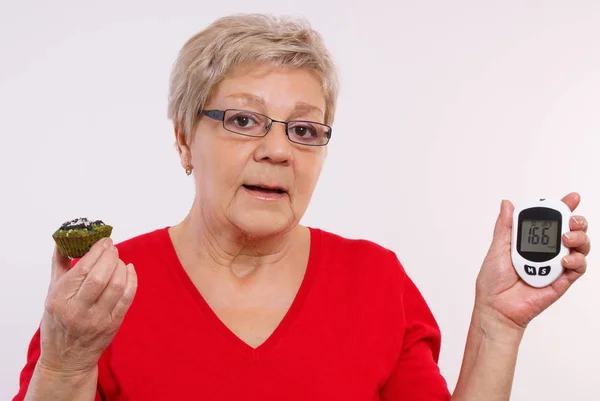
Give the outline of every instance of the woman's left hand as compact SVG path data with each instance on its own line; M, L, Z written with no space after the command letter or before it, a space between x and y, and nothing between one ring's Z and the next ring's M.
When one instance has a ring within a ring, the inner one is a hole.
M562 263L566 270L552 285L542 288L535 288L528 285L521 280L514 269L511 258L512 218L514 207L509 201L503 201L500 213L496 223L492 243L484 261L477 279L476 292L475 312L489 324L491 319L492 326L511 329L524 330L530 321L555 302L570 288L572 284L586 272L586 257L590 251L590 240L586 233L588 225L584 217L574 215L570 220L570 231L563 235L562 240L565 245L570 248L570 254L563 259ZM561 199L573 212L579 204L580 196L576 193L572 193Z

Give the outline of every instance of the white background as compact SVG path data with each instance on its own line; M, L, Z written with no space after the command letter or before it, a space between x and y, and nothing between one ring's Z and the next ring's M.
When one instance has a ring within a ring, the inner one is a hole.
M341 71L342 85L334 134L324 172L304 222L347 236L368 238L394 250L426 297L443 331L442 371L453 389L458 375L473 300L475 278L488 247L502 197L515 201L537 196L560 197L573 190L583 195L579 212L589 217L592 240L600 221L600 111L600 1L383 1L303 1L291 6L275 0L229 1L1 1L0 12L0 161L1 204L0 291L0 400L14 396L30 338L37 327L47 289L53 243L49 234L64 221L77 216L100 218L115 226L113 238L117 241L178 222L187 212L194 193L191 179L185 176L174 150L172 128L166 117L168 75L182 43L213 20L228 13L247 12L304 15L321 32ZM522 343L512 400L599 400L600 318L598 256L592 252L588 274L564 297L531 324Z

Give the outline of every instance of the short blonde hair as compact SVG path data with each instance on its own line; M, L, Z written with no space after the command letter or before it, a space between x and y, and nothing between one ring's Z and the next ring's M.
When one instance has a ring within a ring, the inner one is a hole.
M231 69L239 65L251 63L270 63L278 66L306 68L315 73L321 82L326 102L325 123L331 125L334 119L335 110L339 87L337 72L330 54L327 50L319 33L310 27L309 23L304 19L287 17L277 17L261 14L239 14L221 18L215 21L205 29L188 39L180 51L171 73L168 103L168 115L181 134L185 134L186 142L190 143L198 119L198 115L210 98L215 87Z

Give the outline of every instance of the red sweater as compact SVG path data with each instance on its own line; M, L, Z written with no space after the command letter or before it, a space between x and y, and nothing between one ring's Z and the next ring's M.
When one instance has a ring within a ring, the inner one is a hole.
M116 401L132 400L271 401L335 401L446 401L450 399L449 391L437 365L440 347L440 331L426 303L393 252L366 240L351 240L312 227L310 255L304 280L290 309L272 335L259 348L253 349L238 338L218 319L196 288L179 262L166 228L132 238L118 245L121 260L135 264L139 282L136 297L116 337L100 359L97 400ZM31 341L25 366L20 377L20 391L12 401L22 401L40 352L39 329Z

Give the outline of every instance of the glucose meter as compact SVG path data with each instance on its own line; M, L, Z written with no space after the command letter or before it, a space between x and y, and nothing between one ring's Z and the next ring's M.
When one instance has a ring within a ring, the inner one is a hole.
M520 278L532 287L540 288L550 285L563 273L562 258L569 253L569 248L563 244L562 235L569 231L569 220L572 214L569 208L563 201L542 198L526 202L515 206L513 217L511 249L511 256L513 265Z

